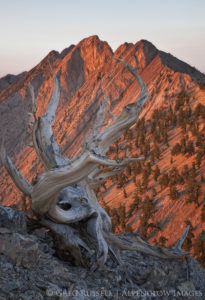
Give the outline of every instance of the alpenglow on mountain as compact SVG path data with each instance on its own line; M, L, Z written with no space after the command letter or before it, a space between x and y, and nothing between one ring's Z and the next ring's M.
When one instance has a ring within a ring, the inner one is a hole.
M150 41L142 40L135 44L125 43L117 48L114 54L108 43L100 40L97 36L92 36L83 40L76 45L72 45L61 52L52 51L34 68L17 76L10 75L0 79L0 134L5 136L7 150L11 158L29 181L33 180L37 174L42 171L42 166L34 151L29 145L31 141L28 112L31 112L31 99L28 87L29 82L33 84L38 104L38 115L43 115L48 104L52 92L53 82L48 65L48 58L60 82L61 95L54 128L55 137L60 146L64 156L72 157L80 151L83 138L90 130L99 107L104 98L104 92L109 98L112 111L116 116L126 104L134 102L138 95L139 89L137 82L128 71L113 58L118 57L122 58L137 69L147 85L149 93L149 99L141 114L140 121L116 143L112 146L109 152L110 157L123 158L127 148L131 156L144 155L147 159L140 165L133 165L122 174L113 180L108 179L105 185L96 191L99 200L110 213L113 223L113 230L117 233L131 230L140 232L153 243L173 243L183 232L187 222L191 222L193 229L194 240L205 230L204 203L204 133L205 75L170 54L160 51ZM0 171L1 203L5 205L20 205L21 194L15 187L3 168ZM146 207L150 205L152 214L147 219L143 219ZM145 223L151 225L146 228Z

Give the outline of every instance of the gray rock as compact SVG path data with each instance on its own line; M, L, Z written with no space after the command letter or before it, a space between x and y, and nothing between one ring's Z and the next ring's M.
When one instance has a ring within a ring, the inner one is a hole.
M31 233L26 232L26 216L21 212L8 208L4 208L0 207L0 216L3 216L0 221L4 226L5 231L0 231L0 300L15 300L23 299L27 300L56 299L65 300L120 299L153 299L157 300L188 299L205 299L205 270L191 257L187 256L187 261L179 260L167 260L145 255L132 251L122 251L121 256L122 264L118 265L109 258L107 264L104 269L97 268L92 271L79 266L74 266L69 262L65 262L60 260L54 256L54 252L52 238L44 229L36 229ZM132 240L132 234L120 237ZM15 223L17 227L15 231Z
M25 214L24 213L10 207L2 206L0 206L0 228L5 228L11 230L9 231L22 232L26 232L27 226L27 219ZM2 232L1 230L0 232Z

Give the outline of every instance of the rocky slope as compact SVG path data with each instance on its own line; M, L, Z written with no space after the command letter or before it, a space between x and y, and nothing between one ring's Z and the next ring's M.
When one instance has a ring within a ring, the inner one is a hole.
M102 41L97 36L93 36L83 40L79 44L71 46L60 53L52 51L35 67L18 78L0 91L0 136L5 136L7 150L16 165L22 172L26 178L30 181L35 177L36 173L41 172L42 167L33 149L28 146L31 141L28 128L29 118L27 113L31 111L31 98L27 87L29 82L33 83L38 104L38 115L42 115L47 105L52 92L53 83L47 62L49 58L59 79L61 90L61 98L57 113L56 123L54 127L56 138L61 147L63 154L71 157L80 151L81 142L94 121L94 117L103 98L103 91L109 96L113 113L118 115L123 106L134 101L138 94L138 85L132 76L125 70L123 66L115 61L112 57L120 57L137 68L147 85L150 97L141 115L147 121L151 120L154 109L174 107L179 93L184 91L188 94L190 107L194 111L198 103L205 104L205 91L201 88L205 82L205 75L169 54L160 51L148 41L142 40L135 44L127 43L120 46L114 53L108 44ZM199 199L199 207L192 203L187 205L183 197L178 201L171 201L168 195L168 188L161 191L156 185L158 196L154 199L157 212L154 217L156 222L163 222L162 230L157 232L152 240L157 239L162 235L169 239L169 244L174 242L182 233L185 227L184 220L191 220L197 237L205 228L205 223L201 223L200 215L204 201L204 182L202 181L201 193ZM123 191L108 181L106 191L100 190L99 199L103 198L104 203L112 208L118 207L120 202L126 204L127 212L135 191L135 185L131 179L126 185L127 197L124 197ZM181 127L169 129L169 148L159 143L161 150L161 157L152 163L153 170L158 163L161 173L170 168L171 152L172 147L178 142L183 135ZM10 205L18 203L21 196L4 169L0 169L1 204ZM187 163L190 167L196 156L196 153L188 158L181 155L174 157L172 165L180 169ZM127 222L131 224L133 230L138 230L140 213L136 210ZM197 174L197 181L203 175L205 168L203 160ZM151 178L148 193L149 194L154 183ZM131 153L135 154L135 150L130 150Z
M27 300L36 299L70 299L74 300L99 299L162 299L166 300L171 299L204 299L205 293L205 271L192 257L188 256L186 260L171 260L161 259L129 251L122 251L122 263L118 266L110 257L102 270L93 264L91 268L86 269L79 266L73 266L71 262L60 261L55 255L55 251L54 242L50 233L43 228L37 228L35 222L27 218L25 214L9 207L0 206L0 233L1 237L0 250L0 299L5 300L23 299ZM122 240L134 243L136 235L134 234L121 235Z
M5 76L0 79L0 91L4 89L9 86L15 82L27 72L24 72L18 75L15 75L9 74Z

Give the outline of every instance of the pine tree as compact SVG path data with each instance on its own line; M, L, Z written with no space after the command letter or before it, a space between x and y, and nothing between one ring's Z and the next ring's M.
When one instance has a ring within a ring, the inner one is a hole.
M176 126L176 120L177 122L176 115L175 113L174 113L172 108L170 104L168 112L168 119L171 126Z
M188 165L184 165L181 175L183 177L184 181L184 182L188 180L190 171Z
M114 142L115 148L116 155L117 154L119 154L119 140L118 140Z
M123 192L124 198L127 198L128 197L125 187L123 187Z
M141 202L141 199L137 194L136 192L133 198L133 202L130 204L128 212L128 218L131 218L132 217L134 212L138 210Z
M155 161L155 156L154 151L155 150L151 151L151 155L150 159L153 164Z
M154 155L156 159L160 159L160 151L159 147L155 142L154 147Z
M130 224L127 224L125 228L125 232L133 233L133 230Z
M146 169L144 169L142 179L142 187L145 192L148 188L148 184L149 180L148 181L149 175Z
M175 108L175 112L179 110L180 107L184 106L184 104L186 97L186 93L184 89L178 94L176 101Z
M194 123L193 123L191 132L193 136L197 136L199 133L198 126L196 122Z
M176 143L175 146L174 145L171 151L171 155L174 156L175 156L181 153L182 148L180 144L178 143Z
M192 167L189 171L189 174L187 179L186 182L186 199L187 203L190 203L195 202L199 207L199 204L198 199L201 193L201 183L198 183L196 180L196 169L195 162L192 163Z
M197 154L196 159L196 164L198 168L200 168L203 156L203 153L199 151Z
M149 161L146 166L146 170L147 170L149 176L150 176L152 172L151 164Z
M179 110L178 119L178 123L181 128L182 128L183 132L186 132L186 118L184 110L181 108Z
M195 109L194 114L196 121L200 116L203 117L205 116L205 106L200 103L199 102Z
M184 137L183 137L180 142L181 148L181 152L182 154L186 154L186 145L188 140L188 136Z
M185 222L183 222L187 225L185 226L190 226L189 229L188 235L187 236L183 244L183 249L186 251L190 251L193 245L193 242L192 241L194 237L194 232L193 234L194 228L190 220L185 220Z
M156 121L152 121L151 124L150 131L152 135L156 130Z
M152 188L152 198L155 198L157 194L157 192L155 188Z
M169 195L172 200L175 200L179 198L179 194L177 190L175 185L170 184L169 189Z
M160 175L160 170L157 164L156 167L154 171L154 180L157 181L157 180Z
M143 194L143 189L142 184L140 180L137 180L136 185L136 189L138 194Z
M160 135L159 131L157 130L156 129L153 135L154 139L154 143L156 144L161 142Z
M187 183L186 194L187 192L186 202L189 203L195 202L197 205L198 207L199 205L198 199L201 193L201 184L196 182L196 180L189 180L188 185Z
M137 193L135 193L133 198L133 202L130 204L128 212L128 218L132 217L133 213L134 212L138 210L141 202L142 202L141 198L139 197Z
M194 255L198 262L204 267L205 267L205 238L203 237L204 233L203 231L202 234L198 237L195 239L194 244Z
M139 136L137 136L135 140L135 146L137 150L139 147Z
M144 144L143 150L142 151L142 155L143 153L144 157L148 157L147 156L150 151L150 143L147 139Z
M168 136L167 130L166 129L163 135L164 143L165 143L167 147L169 147Z
M159 181L160 187L161 185L161 190L162 190L168 186L169 182L169 178L167 173L164 173L164 174L160 176Z
M132 172L132 169L130 164L128 164L125 170L125 172L128 177L131 176Z
M133 163L132 168L134 175L137 175L141 173L142 171L142 165L140 161L135 162L137 163Z
M185 149L185 153L188 153L189 156L192 156L195 152L195 150L194 146L193 141L188 141L188 142Z
M118 209L118 213L120 220L120 224L122 228L122 230L125 230L126 226L126 211L125 204L120 204L119 208Z
M166 245L166 242L169 240L163 236L160 236L159 241L159 243L158 244L163 247L167 246Z
M205 205L203 205L201 212L201 221L204 222L205 222Z
M172 167L172 168L169 173L170 183L174 185L179 184L184 184L184 180L182 176L179 173L177 168L176 167Z
M129 141L133 139L133 133L131 129L127 129L127 135L126 136L128 141L129 139Z
M120 173L117 175L118 179L117 189L118 187L119 189L124 187L126 185L127 181L127 179L128 179L126 175L122 172L123 173Z
M155 209L154 205L153 200L148 197L150 196L146 196L142 204L142 214L140 218L141 233L142 237L146 238L147 236L148 231L149 227L153 227L153 226L152 222L151 225L149 222L150 220L153 216L155 212Z
M118 212L116 208L112 209L111 208L110 215L112 223L112 227L111 230L114 234L116 231L116 230L120 224L120 218Z

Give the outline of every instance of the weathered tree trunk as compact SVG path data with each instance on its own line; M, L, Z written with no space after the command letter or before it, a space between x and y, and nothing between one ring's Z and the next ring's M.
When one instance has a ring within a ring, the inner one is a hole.
M52 125L55 119L55 115L59 100L60 94L59 82L51 67L54 80L54 87L53 94L46 112L43 117L36 118L37 105L33 89L30 84L33 107L33 145L45 168L45 172L41 174L34 185L29 184L21 174L15 167L6 153L4 146L2 144L1 154L2 162L16 185L23 193L31 199L33 212L37 217L41 225L50 229L55 236L57 253L61 257L65 258L71 255L74 257L76 264L93 265L96 263L103 266L107 260L108 252L116 260L120 262L119 250L126 249L134 250L160 257L169 258L178 258L187 252L181 250L181 246L187 234L188 230L187 228L182 238L177 242L174 250L153 247L138 237L134 245L125 245L115 236L110 233L111 226L111 222L110 218L106 212L98 203L93 188L100 184L107 178L121 171L131 162L143 159L144 158L130 158L128 154L125 159L117 161L109 159L105 155L112 143L119 139L123 132L136 122L144 104L148 98L148 92L145 84L135 69L121 59L116 59L124 64L127 69L132 73L139 83L140 87L140 94L135 103L129 104L125 106L117 118L113 115L108 104L108 97L105 96L105 100L101 105L96 117L94 125L90 133L84 141L82 152L71 160L67 158L62 157L59 146L54 139L52 129ZM109 120L105 120L105 116L113 119L111 126L105 127ZM104 165L103 169L98 168L99 165Z

